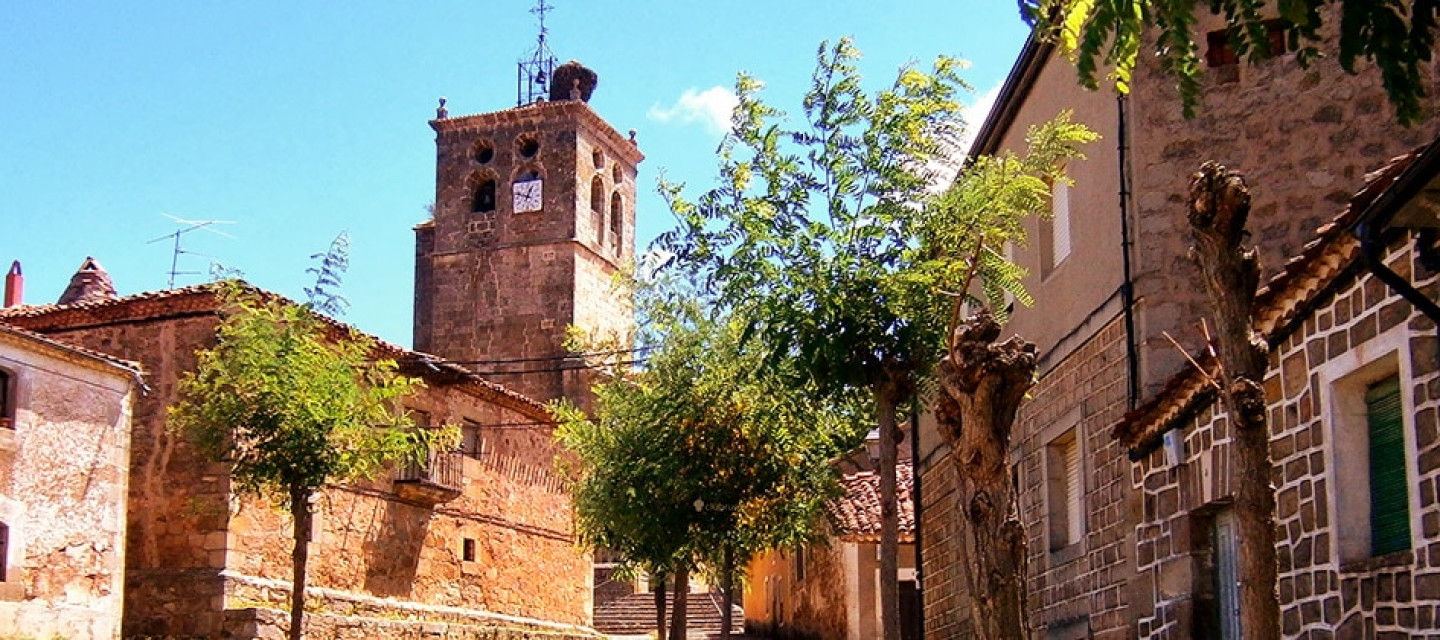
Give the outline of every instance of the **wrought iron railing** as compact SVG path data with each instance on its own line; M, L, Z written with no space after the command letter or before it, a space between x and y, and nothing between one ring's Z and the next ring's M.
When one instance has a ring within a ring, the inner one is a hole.
M424 464L412 460L401 467L396 478L396 482L420 482L458 490L462 487L463 465L461 453L453 451L430 451Z

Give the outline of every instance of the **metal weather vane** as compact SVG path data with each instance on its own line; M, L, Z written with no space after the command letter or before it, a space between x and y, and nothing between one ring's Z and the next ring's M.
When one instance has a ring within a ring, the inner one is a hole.
M536 0L536 6L529 11L538 17L538 34L535 48L527 59L520 60L517 64L517 107L546 97L549 93L548 89L556 63L556 57L550 49L547 40L548 30L545 24L546 13L554 8L543 0Z

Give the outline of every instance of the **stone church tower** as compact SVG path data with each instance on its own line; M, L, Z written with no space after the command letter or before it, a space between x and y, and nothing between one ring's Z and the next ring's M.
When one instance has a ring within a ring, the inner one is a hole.
M436 131L437 165L433 218L417 226L413 348L460 362L502 384L541 401L565 396L585 404L590 379L564 346L568 326L575 325L594 335L619 337L626 345L634 322L630 301L612 293L612 279L617 270L634 257L636 169L643 157L635 142L614 130L586 103L596 83L595 74L574 62L555 68L550 99L487 114L449 118L443 102L430 126Z

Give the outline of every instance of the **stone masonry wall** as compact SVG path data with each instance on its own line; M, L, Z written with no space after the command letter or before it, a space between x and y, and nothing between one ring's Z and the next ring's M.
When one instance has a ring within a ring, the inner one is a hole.
M533 105L494 113L432 121L438 135L435 218L417 228L414 348L462 362L475 362L477 370L504 371L496 380L532 397L545 400L587 391L589 384L571 385L560 370L568 325L608 331L629 330L629 308L594 292L606 288L618 265L634 256L636 149L580 102ZM511 190L514 181L532 171L543 179L543 208L537 212L514 212ZM496 183L494 211L472 212L476 187L488 179ZM620 242L617 248L609 222L612 197L618 194L622 211ZM601 216L591 210L591 188L597 177L603 191ZM531 157L523 155L526 141L538 145ZM597 223L605 226L603 243ZM529 362L493 362L518 359Z
M412 401L414 408L430 412L433 421L455 423L468 419L480 425L485 454L465 461L464 496L430 510L397 501L386 478L352 488L326 490L319 502L318 544L313 547L310 576L315 583L377 596L451 605L578 624L589 624L590 557L572 544L569 503L551 466L554 451L549 432L532 416L493 405L459 389L431 385ZM229 601L221 572L288 580L290 572L289 517L254 499L232 500L226 469L198 459L188 444L164 430L165 408L175 401L178 375L194 367L193 351L212 342L216 317L203 314L155 321L131 322L59 332L56 337L144 363L151 392L137 402L133 432L125 622L125 635L159 634L212 636L221 632L225 610L248 605ZM475 540L476 562L461 561L463 539ZM271 605L284 600L277 592Z
M1435 496L1440 485L1440 432L1436 432L1440 398L1435 324L1367 274L1340 284L1273 354L1266 380L1277 503L1282 631L1289 638L1332 638L1414 637L1440 623L1440 507ZM1139 569L1157 604L1153 613L1139 618L1139 634L1156 638L1191 638L1213 627L1212 552L1207 548L1214 515L1227 507L1235 491L1231 483L1232 448L1228 421L1219 407L1213 406L1180 427L1186 451L1180 464L1167 467L1163 449L1151 453L1135 465L1130 484L1143 494L1143 519L1137 529ZM1363 409L1358 425L1339 408L1347 376L1357 376L1360 386L1390 372L1399 373L1404 407L1412 546L1408 550L1375 558L1348 558L1343 550L1350 526L1367 527L1368 523L1338 505L1366 490L1359 483L1338 481L1337 476L1365 459L1366 448L1350 444L1357 433L1364 440ZM1433 299L1440 293L1440 281L1413 260L1408 246L1392 247L1388 264Z
M1020 513L1027 530L1029 557L1029 603L1032 630L1060 633L1079 626L1098 638L1133 638L1130 620L1139 605L1132 597L1134 540L1129 520L1136 509L1136 497L1126 481L1129 462L1124 451L1110 436L1110 426L1124 416L1126 367L1123 322L1117 317L1042 376L1018 414L1012 448L1021 488ZM925 469L923 481L922 554L926 637L931 638L973 638L969 614L969 597L963 585L956 539L963 525L955 503L955 463L943 448ZM1073 426L1081 439L1084 485L1085 534L1082 541L1053 554L1049 551L1045 463L1046 446Z
M0 562L0 636L55 637L90 640L117 638L120 632L125 562L124 530L133 379L130 372L8 333L0 333L0 367L13 377L14 427L0 429L0 522L6 527L4 553Z
M1123 322L1117 317L1042 377L1017 417L1017 448L1021 488L1021 513L1029 539L1029 559L1031 623L1033 628L1053 630L1074 626L1087 627L1096 639L1134 637L1127 627L1137 604L1129 599L1128 582L1133 571L1133 540L1125 519L1134 507L1134 497L1124 481L1130 464L1122 448L1110 437L1110 428L1125 412L1126 357ZM1072 427L1076 430L1082 467L1084 527L1081 542L1052 553L1049 547L1045 469L1047 445Z
M1195 353L1201 341L1197 318L1204 316L1204 295L1195 267L1186 257L1190 240L1184 212L1189 179L1204 161L1214 160L1243 173L1252 189L1253 207L1249 223L1267 280L1313 236L1313 232L1347 202L1366 172L1435 138L1440 131L1440 119L1433 118L1407 129L1396 124L1376 69L1358 61L1359 75L1347 75L1340 67L1334 38L1320 47L1325 56L1302 70L1289 53L1255 66L1208 68L1195 118L1186 120L1173 82L1161 74L1154 56L1142 56L1133 82L1131 128L1134 234L1134 280L1140 309L1139 338L1142 348L1142 382L1147 398L1186 365L1184 359L1161 333L1168 332ZM1327 31L1333 34L1339 23L1338 6L1325 6ZM1220 28L1219 18L1208 17L1198 27L1204 57L1204 33ZM1440 104L1433 89L1424 113L1440 113ZM1427 69L1429 87L1437 86L1434 65Z
M533 426L534 418L478 401L453 389L430 387L406 404L430 413L432 422L458 424L466 420L480 424L481 453L464 457L463 493L458 499L429 508L400 501L391 492L389 478L326 490L317 501L317 523L312 533L309 577L312 585L341 591L584 625L590 624L591 568L589 555L574 545L568 496L551 463L556 452L547 427ZM292 519L260 500L245 499L233 508L227 569L242 575L289 583ZM474 560L464 560L464 546L467 539L474 545ZM283 603L284 593L276 591L271 605ZM231 600L230 608L243 607L248 603Z
M921 577L923 589L924 627L926 638L972 638L974 633L969 612L970 598L959 572L959 554L955 537L960 534L961 516L956 512L955 483L955 461L941 450L934 460L922 467L921 554Z
M797 579L794 556L799 550L770 551L751 561L745 607L747 631L785 640L802 640L841 639L849 637L846 591L858 576L847 573L844 555L846 548L855 545L832 537L806 548L804 579ZM860 548L874 558L874 545L859 544Z

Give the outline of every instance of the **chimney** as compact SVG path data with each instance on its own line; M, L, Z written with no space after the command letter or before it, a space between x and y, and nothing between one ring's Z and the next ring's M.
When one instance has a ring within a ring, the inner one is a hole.
M23 277L20 262L15 260L5 278L3 308L8 308L18 306L23 304Z

